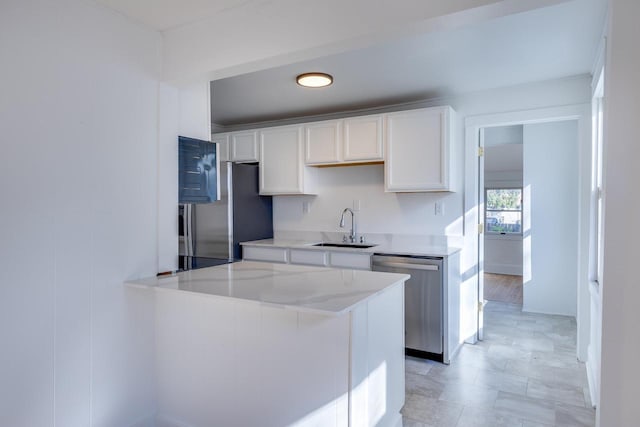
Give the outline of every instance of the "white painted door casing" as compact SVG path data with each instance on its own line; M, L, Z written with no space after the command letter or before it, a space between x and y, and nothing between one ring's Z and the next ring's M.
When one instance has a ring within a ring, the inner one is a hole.
M450 173L451 149L450 139L451 133L451 118L453 111L450 107L446 106L390 113L385 115L386 150L385 161L385 191L392 192L408 192L451 191Z

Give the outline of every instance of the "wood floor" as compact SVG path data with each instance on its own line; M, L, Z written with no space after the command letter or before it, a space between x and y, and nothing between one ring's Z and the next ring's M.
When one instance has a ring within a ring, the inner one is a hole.
M484 273L484 299L490 301L495 301L513 304L517 304L522 306L523 298L523 289L522 276Z
M526 313L518 305L489 301L485 308L485 340L473 345L465 344L457 357L449 365L408 357L405 364L406 378L406 392L405 405L402 411L404 427L595 427L595 412L590 403L585 366L576 360L576 323L573 317Z

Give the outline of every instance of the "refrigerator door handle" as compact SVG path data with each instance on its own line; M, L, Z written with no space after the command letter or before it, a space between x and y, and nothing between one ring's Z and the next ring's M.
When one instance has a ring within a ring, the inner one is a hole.
M439 269L438 265L430 264L414 264L410 263L390 262L382 262L378 261L374 263L379 266L396 267L400 268L421 270L438 271Z
M183 228L185 231L185 236L184 240L185 248L185 252L186 256L193 256L193 240L192 217L192 204L185 204L184 207L183 224Z

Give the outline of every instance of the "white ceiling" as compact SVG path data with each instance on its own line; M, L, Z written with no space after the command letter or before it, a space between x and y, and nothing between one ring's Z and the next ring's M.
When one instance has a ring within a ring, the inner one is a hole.
M251 3L256 3L261 0L142 0L96 0L100 3L123 14L136 21L156 30L161 31L202 20L222 11L245 6Z
M462 93L590 73L604 20L605 0L574 0L570 2L470 25L453 31L433 32L378 46L214 81L212 85L212 122L221 125L232 125L318 114L447 96ZM334 75L334 85L323 89L304 89L295 84L295 75L310 71L322 71Z

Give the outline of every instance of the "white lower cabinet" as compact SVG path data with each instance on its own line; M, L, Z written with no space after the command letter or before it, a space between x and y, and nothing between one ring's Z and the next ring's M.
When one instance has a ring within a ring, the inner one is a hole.
M328 252L314 251L304 250L290 249L290 264L314 265L323 266L327 266L328 262Z
M371 254L366 253L313 250L304 249L260 246L243 245L243 259L247 260L308 265L326 266L336 268L364 270L371 270Z
M289 259L288 254L289 250L285 248L275 248L252 246L243 246L242 251L243 259L247 260L262 261L284 263L288 263Z
M338 252L330 252L330 266L334 267L356 269L367 270L371 270L371 255L369 254L354 253Z

